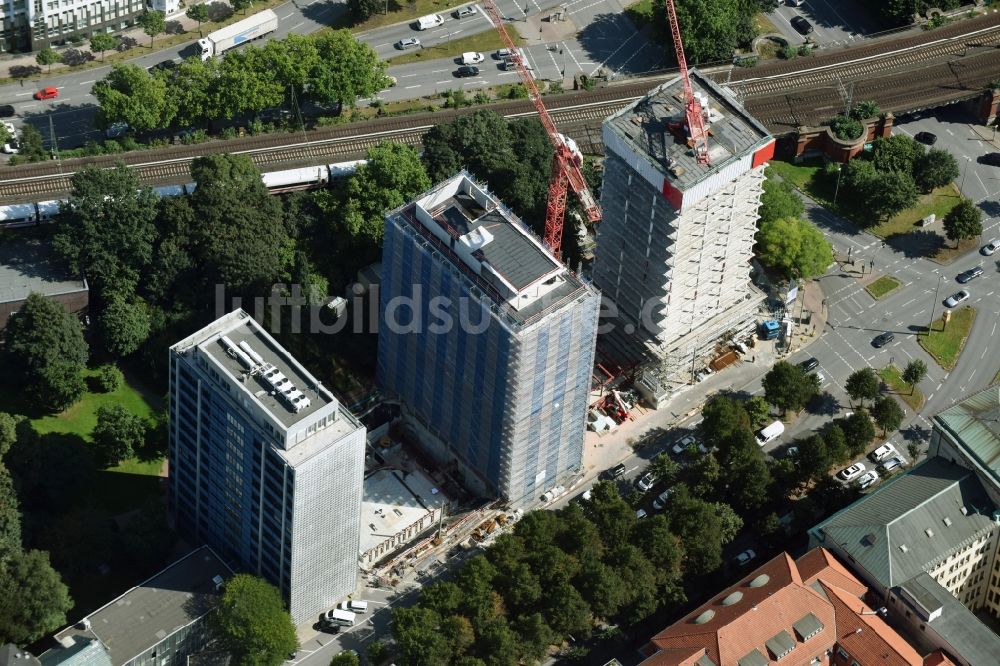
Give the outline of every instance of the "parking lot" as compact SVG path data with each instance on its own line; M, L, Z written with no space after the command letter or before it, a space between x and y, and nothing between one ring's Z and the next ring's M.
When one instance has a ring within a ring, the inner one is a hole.
M800 6L795 6L792 0L785 0L785 4L781 4L766 16L792 44L802 44L805 40L805 36L795 29L791 22L797 15L805 18L813 28L809 36L813 42L822 46L850 45L877 29L876 24L868 16L863 7L863 3L856 0L806 0Z

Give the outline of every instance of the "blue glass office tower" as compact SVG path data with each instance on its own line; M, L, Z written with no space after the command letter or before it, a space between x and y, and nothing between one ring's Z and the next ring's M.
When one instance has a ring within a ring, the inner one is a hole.
M599 293L563 266L510 210L464 171L387 215L384 241L377 373L382 388L399 399L424 432L422 439L444 463L455 463L466 475L468 485L505 498L515 505L529 503L582 468L583 441L600 303Z
M232 568L262 576L280 589L296 623L317 615L355 591L356 582L366 429L321 384L244 311L235 310L173 346L170 351L170 506L179 529L198 541L209 544Z

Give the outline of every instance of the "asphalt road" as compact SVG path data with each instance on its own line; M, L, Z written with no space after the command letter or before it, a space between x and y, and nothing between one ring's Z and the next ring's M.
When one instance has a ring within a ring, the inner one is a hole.
M766 16L776 26L784 37L792 44L802 44L806 39L789 24L794 16L803 16L813 27L813 31L809 36L813 42L824 47L839 45L848 45L872 31L875 27L873 23L861 9L858 0L808 0L802 5L797 7L790 4L780 5Z

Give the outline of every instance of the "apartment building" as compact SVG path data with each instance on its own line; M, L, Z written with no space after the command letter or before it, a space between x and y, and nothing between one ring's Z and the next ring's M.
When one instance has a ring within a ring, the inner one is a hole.
M692 71L691 84L702 105L708 130L709 165L699 164L686 139L684 87L681 77L671 80L605 120L602 131L606 154L601 200L604 216L599 226L592 274L594 283L614 306L618 317L617 332L638 337L658 359L663 383L688 383L696 360L710 354L720 340L734 339L751 331L764 296L750 281L750 266L766 163L773 157L775 142L766 129L743 108L735 98L706 77Z
M170 348L170 494L170 507L180 530L195 540L209 544L232 568L262 576L281 590L295 622L301 622L340 601L355 590L358 567L360 510L363 491L365 427L313 376L244 311L236 309Z
M453 466L472 492L505 498L515 505L530 503L580 469L600 299L596 290L562 265L520 219L464 170L387 215L382 263L377 373L380 385L388 395L398 398L422 445L442 466Z
M112 32L134 26L136 17L147 9L147 4L142 0L3 0L0 4L0 18L4 28L0 36L0 52L14 52L36 50L49 46L64 45L72 36L87 39L98 32ZM156 4L150 4L148 8L170 12L178 9L177 0L157 0Z

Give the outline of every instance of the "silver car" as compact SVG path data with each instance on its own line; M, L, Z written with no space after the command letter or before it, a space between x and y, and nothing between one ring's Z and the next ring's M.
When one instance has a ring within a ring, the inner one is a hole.
M949 308L954 308L960 303L968 299L971 296L967 290L962 290L945 299L944 305Z
M860 462L852 465L839 472L838 475L843 481L850 481L856 478L866 470L866 466Z
M858 479L858 486L863 490L869 488L879 481L880 478L877 472L873 470L866 473Z

